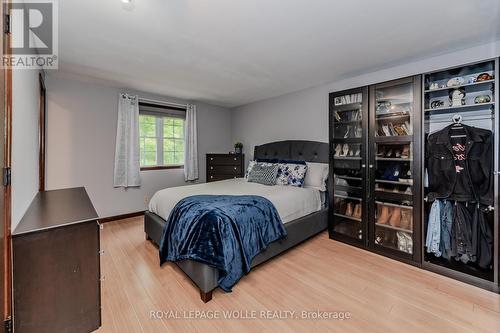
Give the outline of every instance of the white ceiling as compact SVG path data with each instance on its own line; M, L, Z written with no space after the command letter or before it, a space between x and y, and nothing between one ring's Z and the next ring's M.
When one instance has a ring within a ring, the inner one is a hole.
M134 9L124 9L121 0L59 0L59 34L60 72L68 74L83 75L105 80L123 87L182 98L202 101L225 106L236 106L340 79L352 75L476 45L500 39L500 0L492 0L245 0L134 0Z

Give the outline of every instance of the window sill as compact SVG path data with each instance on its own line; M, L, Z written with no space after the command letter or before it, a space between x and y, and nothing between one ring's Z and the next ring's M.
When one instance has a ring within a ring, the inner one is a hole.
M170 165L166 166L153 166L141 167L140 169L141 171L158 170L176 169L182 169L185 167L182 165Z

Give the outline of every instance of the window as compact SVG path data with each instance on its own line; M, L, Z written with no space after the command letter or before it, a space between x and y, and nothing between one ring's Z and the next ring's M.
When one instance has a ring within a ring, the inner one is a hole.
M150 169L169 168L182 167L184 163L184 132L185 110L179 109L167 109L162 106L140 103L139 108L140 161L141 169Z

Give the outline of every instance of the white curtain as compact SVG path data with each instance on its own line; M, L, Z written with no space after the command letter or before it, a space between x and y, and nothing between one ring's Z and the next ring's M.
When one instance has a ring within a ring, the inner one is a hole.
M140 186L140 157L139 134L139 115L138 96L132 96L125 94L119 94L118 115L116 140L114 174L114 187L125 187Z
M196 105L188 104L186 110L185 133L185 156L184 169L185 181L193 181L199 179L198 166L198 160L197 137L197 126Z

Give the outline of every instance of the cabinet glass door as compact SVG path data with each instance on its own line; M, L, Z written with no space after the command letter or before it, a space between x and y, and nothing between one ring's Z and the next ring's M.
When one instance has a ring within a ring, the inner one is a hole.
M334 237L339 236L360 243L365 243L367 231L365 213L365 200L364 196L366 180L365 174L366 170L366 162L365 141L367 137L366 129L367 119L367 88L363 88L330 94L330 115L331 171L333 175L333 198L330 211L332 224L330 230Z
M416 96L416 88L415 77L377 85L371 87L371 95L372 103L370 111L373 123L371 136L372 142L372 148L369 167L373 197L372 216L370 229L373 233L373 246L378 249L390 251L399 256L413 257L415 251L414 204L416 182L414 177L415 145L414 134L417 105L415 100L421 96Z

